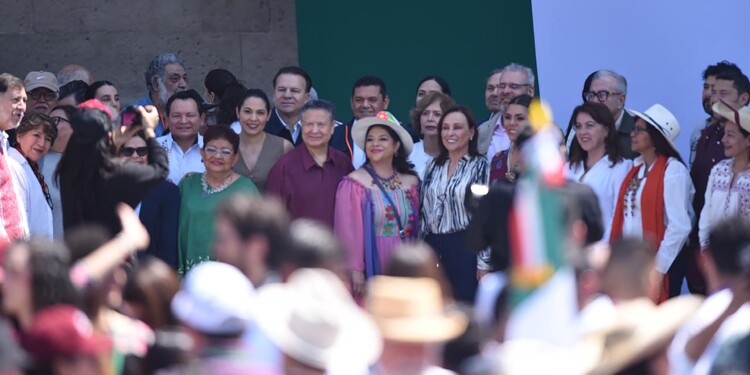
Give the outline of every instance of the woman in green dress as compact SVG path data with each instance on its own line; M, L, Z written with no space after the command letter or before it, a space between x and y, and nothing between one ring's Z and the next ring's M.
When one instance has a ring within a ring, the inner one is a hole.
M184 178L179 185L181 196L178 241L178 273L183 275L198 263L214 259L211 249L214 235L214 215L217 205L231 195L238 193L257 195L258 191L255 185L251 180L236 173L232 169L239 159L238 151L239 147L239 136L227 126L212 126L203 134L204 142L201 154L205 169L204 173L190 175Z

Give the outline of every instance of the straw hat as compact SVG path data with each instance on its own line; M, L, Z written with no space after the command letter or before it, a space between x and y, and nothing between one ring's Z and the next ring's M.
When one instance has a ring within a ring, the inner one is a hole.
M650 299L644 298L627 302L617 307L615 321L613 325L582 340L580 347L599 358L589 373L593 375L601 375L614 374L656 353L667 345L677 330L700 306L703 299L696 296L686 295L670 299L657 306Z
M463 333L467 325L467 318L461 311L446 311L442 297L440 286L436 280L428 278L414 278L378 276L371 280L368 292L367 309L378 325L384 338L394 341L416 343L437 343L446 341L456 337Z
M283 352L301 363L320 369L341 363L371 365L376 362L382 352L382 340L374 323L352 300L341 279L331 272L323 269L301 269L294 272L285 284L269 284L259 289L258 294L256 320L258 325Z
M373 117L367 117L357 121L352 128L352 137L355 143L360 149L365 150L365 141L367 132L370 127L376 125L384 126L395 131L399 138L398 140L404 147L407 156L410 154L413 148L413 142L411 137L409 134L390 112L384 111L380 111Z
M644 112L640 112L633 110L627 110L631 115L642 119L654 127L663 135L675 152L680 153L674 143L680 132L680 126L675 116L666 108L660 104L654 104L645 111Z
M737 109L722 100L713 105L712 109L714 113L715 113L736 124L740 127L746 131L750 132L750 108L744 106L738 109Z

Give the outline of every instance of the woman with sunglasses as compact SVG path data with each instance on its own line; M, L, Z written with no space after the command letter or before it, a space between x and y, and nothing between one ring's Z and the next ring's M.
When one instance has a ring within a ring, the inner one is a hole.
M668 272L687 239L692 228L693 214L692 202L695 190L688 172L674 144L680 130L680 126L673 114L659 103L642 112L630 111L636 119L631 135L631 149L641 155L633 161L633 166L624 179L618 194L610 235L610 243L625 237L641 238L652 242L656 250L655 259L654 279L659 281L658 295L650 296L657 302L662 302L668 298L680 294L681 277L670 278Z
M201 152L202 159L205 166L205 172L188 176L181 181L179 185L181 196L178 236L178 273L183 275L196 265L202 262L215 259L211 251L214 235L214 225L216 208L225 199L234 194L259 194L256 185L249 179L233 171L233 167L239 161L239 137L229 126L210 126L203 136L204 143Z
M40 171L39 162L47 153L57 137L57 130L51 118L43 113L33 112L23 118L16 131L16 146L8 150L8 155L19 163L21 169L15 175L24 204L30 234L53 239L52 215L53 205L47 182Z
M180 192L177 186L168 179L157 186L135 207L141 221L148 231L150 239L149 246L145 252L139 252L139 257L151 255L159 258L176 270L177 266L177 240L180 200ZM149 151L144 132L139 131L120 148L120 154L126 162L142 165L148 165Z

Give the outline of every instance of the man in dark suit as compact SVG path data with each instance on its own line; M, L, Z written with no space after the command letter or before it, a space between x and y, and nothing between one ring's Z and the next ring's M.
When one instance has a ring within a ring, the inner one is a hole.
M330 141L330 146L338 150L343 152L350 158L355 169L359 168L365 161L365 152L355 145L352 139L351 128L356 121L363 118L375 116L378 112L387 110L389 103L389 98L386 92L385 82L381 78L374 76L364 76L355 81L352 91L351 102L351 107L354 117L345 124L340 125L335 128L334 133Z
M616 121L615 123L618 133L621 149L625 158L632 159L638 156L638 153L632 151L630 133L634 126L634 117L629 114L625 109L625 103L627 95L627 81L624 76L610 70L599 70L589 75L586 81L589 85L584 84L584 90L582 94L584 101L588 102L592 101L601 103L608 107ZM567 137L567 145L569 146L575 135L575 129L573 126Z
M287 66L279 70L274 77L273 82L273 101L274 109L272 110L270 118L265 127L265 131L270 134L282 137L297 145L301 143L301 128L300 121L302 108L308 100L312 84L309 74L300 68L295 66Z

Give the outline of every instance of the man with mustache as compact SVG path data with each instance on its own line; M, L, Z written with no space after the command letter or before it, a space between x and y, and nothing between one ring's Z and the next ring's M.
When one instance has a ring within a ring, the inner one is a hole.
M144 98L130 104L143 106L152 105L156 107L159 113L160 120L155 129L154 128L157 137L161 136L169 132L168 124L164 121L166 113L165 107L167 102L171 96L180 91L185 91L188 87L188 81L187 70L183 59L179 56L173 53L164 53L155 57L151 62L148 69L144 74L148 92Z
M31 111L48 115L52 108L56 106L59 92L59 88L56 76L50 72L40 71L32 71L27 74L24 81L24 85L27 92L28 102L27 108Z
M0 77L0 241L10 242L28 237L28 225L26 221L25 212L15 177L16 173L24 173L20 165L11 158L7 157L8 139L7 131L16 128L19 124L26 110L27 96L23 81L9 73L2 73Z

